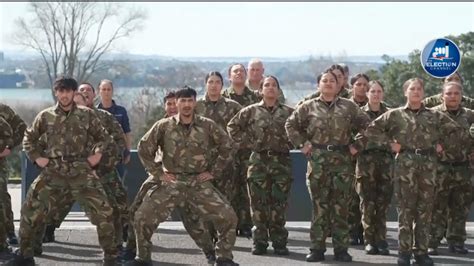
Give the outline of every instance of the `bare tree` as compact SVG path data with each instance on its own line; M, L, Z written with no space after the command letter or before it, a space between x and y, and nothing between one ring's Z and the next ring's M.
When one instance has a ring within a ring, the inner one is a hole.
M116 3L82 2L31 2L30 5L33 16L28 22L25 18L18 18L16 22L16 30L13 36L14 42L39 52L51 85L58 76L62 74L73 76L79 81L86 81L93 72L103 67L100 60L103 55L111 50L114 43L118 40L129 36L134 32L140 29L146 15L142 10L129 10L125 12L120 4Z

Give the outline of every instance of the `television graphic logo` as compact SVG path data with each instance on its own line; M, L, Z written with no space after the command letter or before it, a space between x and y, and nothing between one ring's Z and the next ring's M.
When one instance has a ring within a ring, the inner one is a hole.
M422 66L425 71L430 75L437 78L444 78L456 72L460 65L461 61L461 57L460 52L458 47L455 43L448 39L444 38L440 38L431 41L425 46L422 52L420 57Z

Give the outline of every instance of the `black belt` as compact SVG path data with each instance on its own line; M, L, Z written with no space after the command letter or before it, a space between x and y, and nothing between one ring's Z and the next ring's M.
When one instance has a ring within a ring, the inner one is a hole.
M439 161L440 164L447 166L457 167L464 166L469 166L469 161L455 162L449 162Z
M433 155L435 154L435 150L433 148L430 148L426 149L401 149L400 153L401 152L405 152L414 154L420 156L424 156Z
M332 152L333 151L349 151L349 149L348 145L339 145L321 144L312 144L312 147L317 149L324 150Z
M52 160L59 160L63 162L74 162L78 161L82 162L87 161L87 158L82 157L78 156L59 156L57 157L50 157L47 159Z
M263 155L272 156L289 156L289 150L288 152L284 152L269 150L263 150L261 151L257 151L255 152Z

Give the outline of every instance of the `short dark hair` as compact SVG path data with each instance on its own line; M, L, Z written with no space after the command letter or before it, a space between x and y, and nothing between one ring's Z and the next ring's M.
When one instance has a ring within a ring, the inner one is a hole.
M365 74L363 73L359 73L355 75L351 78L350 83L351 85L355 85L354 84L359 78L363 78L366 79L367 82L370 82L370 78Z
M176 93L174 91L170 91L167 93L166 94L163 99L163 103L166 103L167 100L171 98L176 98Z
M329 70L337 70L342 71L340 72L344 74L345 72L344 73L344 68L341 66L337 64L335 64L331 65L328 69Z
M205 77L205 82L206 84L208 80L211 76L215 76L219 77L219 78L221 81L222 85L224 85L224 81L222 76L220 72L216 71L212 71L208 73Z
M370 91L370 88L376 84L380 86L382 89L383 92L384 90L384 86L382 82L378 80L373 80L369 82L368 87Z
M197 94L197 92L191 87L187 85L186 85L181 89L180 89L175 93L176 97L176 99L183 98L196 98Z
M234 63L230 65L228 69L228 75L230 78L231 72L232 67L238 65L238 66L242 66L244 70L245 73L247 73L247 71L244 65L240 63Z
M321 73L317 76L317 83L318 85L321 80L323 75L326 74L331 74L336 80L337 83L337 75L336 77L335 73L333 73L331 69L327 69Z
M54 83L53 86L54 91L63 90L68 90L77 91L78 85L77 81L73 78L68 76L61 76L57 78Z
M263 84L265 79L270 78L274 79L276 83L278 89L281 90L279 81L275 76L271 75L267 75L265 76L264 76L260 83L260 88L263 89Z
M86 85L90 86L93 92L95 93L95 89L93 85L91 83L87 82L83 82L77 87L80 87L82 85Z

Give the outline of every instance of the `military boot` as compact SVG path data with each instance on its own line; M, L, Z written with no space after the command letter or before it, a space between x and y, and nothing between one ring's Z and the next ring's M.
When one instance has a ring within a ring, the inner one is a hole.
M262 244L258 243L256 244L254 244L252 248L252 251L251 251L253 255L262 255L267 253L267 245Z
M55 240L55 231L56 227L53 225L47 225L43 238L43 243L47 243L54 242Z
M399 266L410 266L411 264L411 253L399 252L397 261L398 265Z
M12 258L5 263L5 265L10 266L35 266L35 262L33 257L24 257L24 256L20 254L19 249L18 249L13 253L12 254Z
M459 245L449 244L448 249L451 253L463 254L467 254L469 252L468 249L465 248L464 245Z
M218 258L215 265L218 266L239 266L239 264L234 262L232 259L222 258Z
M334 260L344 262L351 262L352 260L352 256L348 254L347 249L344 249L336 251L335 249Z
M214 264L216 261L216 255L215 250L211 250L213 251L204 252L205 256L207 260L208 264Z
M7 235L7 241L9 245L17 245L19 244L18 241L17 237L15 233L16 232L9 232Z
M420 255L414 255L416 263L421 266L433 266L434 264L433 260L430 258L428 254L424 254Z
M318 262L326 260L324 254L326 250L311 249L309 254L306 257L306 261L309 262Z
M129 261L122 265L129 266L153 266L153 265L151 261L146 261L136 259Z

